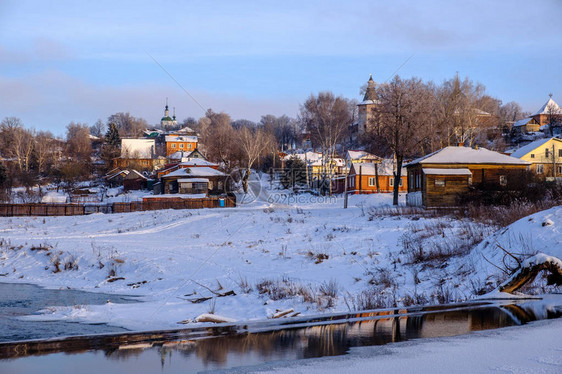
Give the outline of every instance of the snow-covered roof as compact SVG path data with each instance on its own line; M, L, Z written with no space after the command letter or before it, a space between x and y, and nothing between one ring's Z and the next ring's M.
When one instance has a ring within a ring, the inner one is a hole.
M532 115L534 116L544 114L552 114L550 113L557 114L562 114L562 108L551 98L549 98L549 99L537 112Z
M381 158L368 152L360 150L348 150L347 152L346 159L353 160L359 160L363 159L370 160L381 160Z
M519 120L514 123L513 126L514 127L520 127L525 125L533 119L531 118L525 118L520 120Z
M360 170L362 175L375 175L377 174L383 176L392 176L394 171L394 163L392 159L383 159L381 163L368 163L354 164L353 167L356 174L359 174ZM402 176L406 175L406 169L402 167L401 174Z
M527 165L531 163L493 151L484 148L474 149L469 147L449 146L442 149L412 161L404 166L411 166L417 164L500 164L523 165Z
M180 165L185 166L210 166L208 167L214 166L218 166L218 164L199 158L182 158L181 161Z
M472 175L472 174L469 169L465 168L456 168L452 169L438 168L423 168L422 170L424 174L429 175Z
M165 141L168 142L198 142L198 140L197 136L191 136L179 135L181 136L173 135L168 135L166 136L165 137Z
M145 176L136 170L134 169L130 169L132 170L128 171L136 176L146 180L147 179L146 176ZM130 173L127 173L127 177L129 174Z
M537 148L543 145L552 139L554 139L559 140L555 138L545 138L543 139L536 140L514 151L511 155L511 157L520 158L531 152Z
M195 133L195 131L189 127L185 126L187 127L184 127L177 131L179 133Z
M378 100L372 100L366 99L368 100L364 100L360 103L357 105L365 105L374 104L378 104L381 102Z
M208 183L209 181L209 179L205 178L182 178L177 180L180 183Z
M143 139L121 139L121 158L132 158L151 159L154 154L155 140L142 138Z
M202 177L223 176L227 175L215 169L208 167L194 167L192 168L181 168L170 173L162 177L164 178L173 177Z

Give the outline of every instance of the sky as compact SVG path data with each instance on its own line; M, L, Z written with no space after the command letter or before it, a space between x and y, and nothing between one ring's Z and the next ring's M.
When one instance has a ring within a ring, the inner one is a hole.
M376 82L385 82L397 72L402 78L417 77L438 83L453 77L455 73L485 85L488 94L505 102L516 101L527 111L536 111L553 93L553 99L562 105L562 0L519 1L515 0L415 1L242 1L50 1L0 0L0 120L8 115L20 118L25 126L62 135L70 121L92 124L117 112L128 112L153 124L159 123L167 97L180 121L188 117L200 118L208 108L230 114L232 118L257 121L265 114L297 116L300 104L310 95L329 90L350 99L361 99L360 88L372 74Z

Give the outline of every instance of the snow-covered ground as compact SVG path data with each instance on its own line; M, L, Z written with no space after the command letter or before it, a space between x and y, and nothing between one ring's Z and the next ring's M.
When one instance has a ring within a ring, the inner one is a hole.
M292 308L301 315L321 312L347 311L352 308L452 301L474 298L478 291L492 289L506 277L494 264L501 267L504 254L497 245L517 253L543 252L562 258L562 206L530 216L494 233L495 227L453 218L393 214L391 194L350 196L348 209L343 210L343 198L330 198L311 195L290 195L276 190L268 191L257 188L258 200L235 208L191 210L170 210L90 216L0 218L0 281L32 283L51 288L66 288L141 296L145 302L136 304L77 305L73 307L52 307L45 309L41 315L27 317L42 320L56 319L92 323L104 322L134 330L177 328L179 322L190 323L201 314L210 313L238 320L269 318L277 312ZM425 256L431 250L442 255L420 262L415 262L420 242ZM466 252L455 256L444 255L457 250L451 243L467 245ZM473 237L488 237L470 252ZM217 296L233 290L236 295Z

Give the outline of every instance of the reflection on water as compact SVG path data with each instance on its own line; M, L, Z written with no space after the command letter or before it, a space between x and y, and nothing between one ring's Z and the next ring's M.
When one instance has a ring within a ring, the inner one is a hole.
M372 346L413 339L459 335L475 331L517 325L543 318L556 318L562 315L562 295L550 295L544 300L528 301L516 304L455 305L374 312L297 319L292 322L284 321L282 326L269 322L259 322L245 326L226 325L220 327L120 335L112 335L93 338L72 338L57 342L38 343L0 344L0 358L13 358L0 361L0 372L9 371L12 366L25 367L33 372L33 364L44 369L46 364L56 364L58 369L80 365L87 372L99 372L105 370L119 371L123 368L140 373L160 371L165 373L188 372L246 367L282 360L289 360L346 354L351 347ZM89 361L95 362L91 371L87 370ZM70 356L55 352L76 353Z
M46 338L61 336L82 335L99 333L122 332L127 331L121 328L104 325L91 325L58 321L40 322L17 319L21 316L33 314L42 309L54 306L73 306L103 304L109 300L114 303L126 303L137 302L129 297L64 289L65 290L54 290L44 289L34 285L26 284L0 283L0 342Z

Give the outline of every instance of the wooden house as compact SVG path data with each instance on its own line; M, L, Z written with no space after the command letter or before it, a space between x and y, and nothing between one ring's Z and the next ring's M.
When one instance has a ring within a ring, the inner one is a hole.
M393 161L387 159L379 163L353 163L348 176L348 185L347 190L349 194L367 194L380 192L381 193L394 192L394 181L395 183ZM399 184L399 192L407 192L407 180L406 171L403 167Z
M554 138L540 139L530 143L514 151L511 156L531 163L530 170L536 174L548 178L558 178L562 177L562 139Z
M165 137L166 147L166 157L178 151L182 151L189 152L193 151L197 148L198 140L197 136L191 135L168 135Z
M456 146L449 146L413 161L404 166L407 168L408 184L407 205L412 206L437 207L456 206L459 195L468 192L470 184L487 183L496 183L500 185L506 185L510 176L516 172L526 171L530 163L522 160L482 148L478 149Z
M124 191L135 190L142 190L147 188L147 184L148 178L144 176L144 175L133 169L127 170L127 174L123 178L123 185Z
M517 135L521 134L537 132L543 130L552 136L559 134L562 127L562 108L550 97L548 101L535 113L529 117L520 120L514 123L512 127L513 133Z
M162 185L161 189L164 194L183 193L187 193L187 190L196 188L202 190L203 186L199 183L205 183L201 180L206 178L207 189L208 193L214 195L219 195L225 193L225 186L227 175L213 168L207 166L193 167L181 167L161 177L161 181ZM196 182L190 181L188 179L196 179ZM192 184L189 183L198 183L197 187Z

